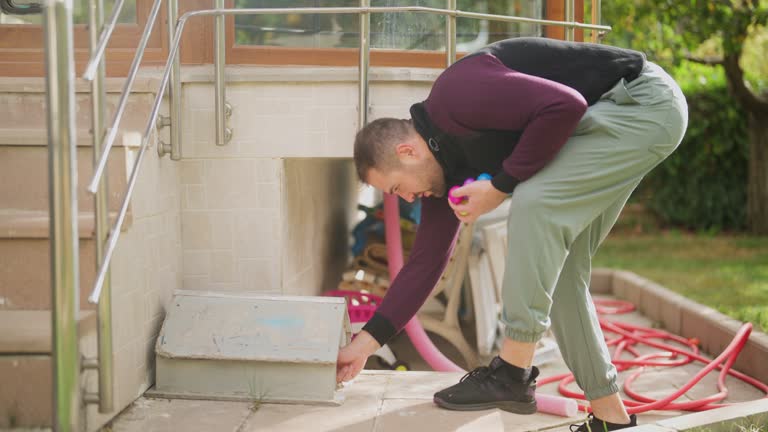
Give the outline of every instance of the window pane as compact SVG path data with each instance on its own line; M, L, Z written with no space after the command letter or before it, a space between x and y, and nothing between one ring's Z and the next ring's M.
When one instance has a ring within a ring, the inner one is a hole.
M357 47L359 23L358 15L353 14L286 14L282 15L235 15L235 23L236 45L258 45L292 47L337 48L335 47ZM359 0L295 0L290 2L283 0L235 0L235 8L271 8L294 7L347 7L359 5Z
M42 21L41 14L23 15L7 15L0 11L0 24L27 24L40 25ZM87 24L88 20L88 5L89 0L74 0L73 20L75 24ZM119 23L136 23L136 0L125 0L125 1L118 20ZM112 8L116 0L104 0L105 16L106 21L111 14ZM15 0L15 3L20 5L26 3L39 3L43 0L22 0Z
M357 15L351 14L329 15L318 14L310 15L241 15L235 17L236 43L242 45L256 45L329 48L340 47L354 48L358 46L359 34L359 23ZM371 15L371 47L379 49L414 50L445 50L445 16L425 13L398 13L377 13ZM460 17L457 21L457 51L471 51L497 40L519 36L540 36L542 32L541 26L532 24L496 23ZM542 18L545 0L457 0L457 8L466 11L537 18ZM284 0L235 0L235 8L315 7L342 7L359 6L359 0L297 0L288 2ZM371 6L380 7L405 6L420 6L445 9L447 0L371 0Z
M481 20L470 18L457 18L457 33L456 40L458 52L470 52L496 41L515 37L532 36L543 36L542 25L519 23L511 23L495 21ZM459 10L472 12L540 19L544 17L545 0L489 0L485 1L463 0L457 0L457 6ZM444 40L444 23L439 37ZM443 40L440 49L444 49L445 44Z
M394 13L373 14L371 18L371 47L376 48L406 50L444 50L445 18L439 14L398 12ZM419 6L444 9L448 3L444 0L371 0L371 6L382 7L407 6Z

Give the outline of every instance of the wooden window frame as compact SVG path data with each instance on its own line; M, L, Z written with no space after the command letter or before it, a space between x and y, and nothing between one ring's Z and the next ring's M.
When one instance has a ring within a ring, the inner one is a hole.
M226 27L227 53L226 51L227 64L252 65L352 66L357 66L359 61L359 53L357 48L307 48L235 45L235 35L234 16L228 16ZM370 66L415 67L438 68L445 68L445 52L410 50L383 50L371 49L370 58ZM554 20L565 20L565 5L563 0L548 0L545 7L546 13L545 19ZM550 26L545 28L545 36L550 38L565 39L564 28ZM584 0L575 0L575 18L578 22L583 20L584 12ZM576 30L575 40L583 41L583 30ZM233 7L233 0L227 0L227 7ZM460 53L456 57L460 57L464 54Z
M227 64L245 65L358 66L358 48L302 48L235 45L234 16L226 16L226 50ZM43 38L43 28L38 25L1 25L0 30L0 76L17 77L44 77ZM114 31L106 55L108 76L121 77L126 76L134 57L137 46L154 0L137 0L136 5L137 24L119 24ZM213 64L214 26L214 17L193 17L186 23L181 45L181 64ZM412 50L408 51L371 49L371 66L445 68L445 52ZM164 2L145 50L142 66L163 66L168 54L167 21L166 6ZM87 29L85 25L76 25L74 30L76 74L81 75L89 57ZM214 8L214 0L179 0L179 16L188 11ZM565 16L564 0L547 0L545 18L551 20L563 20ZM545 37L564 39L564 28L551 26L545 28ZM584 14L584 0L576 0L575 20L582 21ZM583 30L576 30L576 40L583 40ZM234 0L227 0L226 7L233 7Z
M545 11L545 19L563 21L565 20L565 2L561 0L557 1L550 0L546 0ZM565 28L563 27L547 26L549 27L545 27L545 37L555 39L565 40ZM584 0L575 0L574 20L577 22L583 22L584 18ZM574 40L579 41L584 41L584 30L580 29L576 29L574 37Z
M0 27L0 76L20 77L45 76L44 47L44 33L42 25L18 24L20 25L5 24ZM136 49L152 6L153 0L136 0L136 23L128 24L118 24L114 30L106 54L107 63L106 72L108 76L126 76L135 55ZM147 45L141 65L155 65L164 63L167 51L166 9L162 5ZM75 66L77 76L81 75L89 58L89 38L87 26L83 24L74 25Z

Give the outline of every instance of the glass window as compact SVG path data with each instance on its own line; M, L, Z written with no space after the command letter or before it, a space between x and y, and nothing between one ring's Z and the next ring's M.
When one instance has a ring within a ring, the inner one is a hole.
M19 15L8 15L0 11L0 24L25 24L40 25L42 21L41 14ZM73 6L73 18L74 24L87 24L88 20L88 4L89 0L75 0ZM136 0L125 0L124 4L117 22L122 23L131 24L136 23ZM115 0L104 0L105 16L105 21L110 16ZM39 3L43 0L15 0L14 3L19 5L31 3Z
M357 48L359 38L359 21L356 14L290 14L286 15L240 15L235 17L236 44L312 48ZM445 50L445 16L431 14L395 12L371 14L371 47L379 49L406 50ZM486 21L464 18L458 18L457 23L457 51L471 51L497 40L519 36L539 36L543 33L540 25L511 23L490 23ZM544 14L544 0L457 0L457 6L460 10L476 12L539 18ZM297 0L288 2L283 0L235 0L235 8L318 7L359 7L359 0ZM371 6L380 7L403 6L421 6L435 8L446 8L446 0L371 0Z
M235 37L237 45L250 45L319 48L356 47L359 24L358 16L352 14L285 14L281 15L235 15ZM359 0L295 0L290 2L282 0L235 0L235 8L271 8L294 7L347 7L359 5Z

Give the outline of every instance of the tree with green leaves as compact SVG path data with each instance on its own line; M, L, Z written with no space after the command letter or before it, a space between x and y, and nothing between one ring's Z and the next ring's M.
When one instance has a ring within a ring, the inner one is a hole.
M678 63L685 60L723 68L731 95L747 113L749 129L750 150L747 192L747 220L750 230L756 234L768 234L768 94L765 90L768 49L768 38L766 28L768 24L768 0L619 0L605 3L606 9L604 19L615 28L615 33L609 42L632 47L648 52L653 59L662 63ZM747 42L751 42L752 50L744 50ZM750 68L754 74L748 77Z
M768 24L768 2L761 0L723 0L715 1L692 0L688 2L672 0L651 0L658 8L659 14L669 25L675 25L688 49L693 50L706 42L717 44L716 55L702 58L690 53L684 53L688 60L711 65L723 65L731 94L740 104L748 115L748 120L750 135L750 147L747 215L749 228L756 234L768 234L768 95L759 93L747 83L741 62L744 52L744 45L749 35L761 26Z

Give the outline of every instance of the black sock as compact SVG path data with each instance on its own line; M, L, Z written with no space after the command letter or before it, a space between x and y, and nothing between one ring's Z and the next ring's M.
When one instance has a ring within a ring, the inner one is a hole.
M491 363L491 367L496 371L495 373L505 378L521 382L526 382L531 379L532 367L522 368L515 366L505 361L499 356L495 357Z
M599 423L604 423L608 430L614 430L620 428L632 426L636 426L636 417L633 413L630 417L630 422L625 424L617 423L612 423L598 418L598 417L594 416L594 421Z

